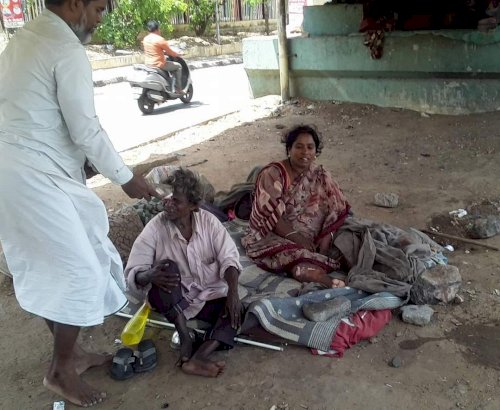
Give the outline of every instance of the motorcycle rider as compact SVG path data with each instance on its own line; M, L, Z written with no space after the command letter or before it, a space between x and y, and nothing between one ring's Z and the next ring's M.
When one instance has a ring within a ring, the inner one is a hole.
M147 66L159 68L166 72L172 72L175 80L175 86L172 87L172 91L178 94L183 94L181 74L182 74L182 65L176 62L165 60L165 54L171 57L177 57L181 56L170 48L167 41L161 36L159 25L157 21L152 20L147 23L147 27L149 34L144 37L143 44L145 55L145 63Z

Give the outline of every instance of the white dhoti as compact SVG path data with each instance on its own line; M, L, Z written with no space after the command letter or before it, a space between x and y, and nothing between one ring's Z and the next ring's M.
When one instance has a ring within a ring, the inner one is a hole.
M13 278L16 297L23 309L34 314L55 322L77 326L90 326L102 323L104 317L120 310L126 303L122 263L118 253L108 237L108 222L106 210L101 200L81 182L70 177L42 154L0 141L0 240Z

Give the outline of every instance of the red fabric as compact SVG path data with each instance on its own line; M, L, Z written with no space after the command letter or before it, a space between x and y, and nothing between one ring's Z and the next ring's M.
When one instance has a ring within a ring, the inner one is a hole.
M343 357L344 351L362 340L368 339L378 334L381 329L392 319L392 313L389 308L384 310L370 311L359 311L349 318L352 325L342 321L338 327L330 345L330 351L326 352L322 352L315 349L311 349L313 354L339 358Z

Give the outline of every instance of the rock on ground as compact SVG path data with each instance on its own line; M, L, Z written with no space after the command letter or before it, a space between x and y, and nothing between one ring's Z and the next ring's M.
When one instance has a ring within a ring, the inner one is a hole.
M342 296L337 297L323 302L316 303L312 303L304 305L302 309L305 317L312 321L317 322L322 322L330 319L334 316L338 317L339 319L349 314L351 308L351 304L350 300Z
M376 195L375 193L374 201L375 205L382 207L391 208L397 207L399 202L399 197L397 194L393 193L377 193Z
M489 216L477 219L468 226L467 227L467 233L469 237L476 239L484 239L492 237L500 233L500 217L493 215L489 215Z
M402 361L401 357L397 356L394 356L389 363L390 366L396 368L397 368L401 367L402 363Z
M410 293L410 298L412 302L419 305L426 304L448 303L454 300L461 285L462 281L458 268L452 265L438 265L433 268L425 271L415 282L412 287Z
M426 305L406 305L401 308L402 314L402 320L406 323L412 324L420 326L424 326L430 323L434 310L430 307Z

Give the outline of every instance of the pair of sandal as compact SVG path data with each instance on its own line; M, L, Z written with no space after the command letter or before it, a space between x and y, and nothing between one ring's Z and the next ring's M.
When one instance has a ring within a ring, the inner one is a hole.
M148 339L140 342L137 346L137 350L134 351L129 348L121 348L118 350L113 358L111 369L111 377L116 380L125 380L131 378L137 373L147 372L153 370L157 364L157 353L156 348L152 340Z

